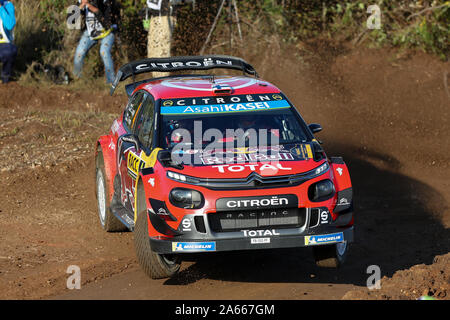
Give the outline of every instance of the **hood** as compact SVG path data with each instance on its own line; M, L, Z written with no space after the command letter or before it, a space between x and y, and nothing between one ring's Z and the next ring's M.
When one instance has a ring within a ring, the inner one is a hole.
M309 171L321 165L323 161L318 162L313 159L312 144L304 143L306 144L296 144L265 147L253 147L225 149L214 153L206 150L190 150L187 152L173 150L173 157L176 157L184 163L184 169L179 172L185 175L201 178L247 178L253 171L262 176L279 176L296 174Z

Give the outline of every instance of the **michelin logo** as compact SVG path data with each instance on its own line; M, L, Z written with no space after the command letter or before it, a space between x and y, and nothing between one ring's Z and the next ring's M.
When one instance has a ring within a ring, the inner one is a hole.
M216 247L215 242L173 242L172 245L172 250L173 252L186 251L215 251Z
M305 236L305 245L314 245L330 243L335 243L344 241L344 237L342 232L338 233L325 235L323 235Z

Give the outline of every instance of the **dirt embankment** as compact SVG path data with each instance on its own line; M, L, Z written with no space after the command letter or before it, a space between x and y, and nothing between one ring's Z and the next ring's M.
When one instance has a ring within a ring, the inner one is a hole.
M382 277L380 284L380 289L358 289L350 291L344 295L343 299L354 300L378 299L382 300L405 299L418 299L421 297L431 297L435 299L450 299L450 254L436 256L431 265L420 264L414 266L409 269L397 271L392 278Z
M356 217L356 241L353 245L346 265L338 272L322 271L313 266L309 254L292 250L281 253L273 252L243 263L241 259L220 258L194 263L184 263L180 275L169 283L152 281L160 296L197 298L210 294L217 298L251 297L256 298L284 298L288 291L290 298L329 298L331 289L335 298L341 298L351 286L358 290L347 294L344 298L416 298L426 291L437 297L448 299L448 259L450 255L449 162L450 137L449 114L450 100L444 87L443 75L450 65L424 54L401 54L387 50L353 49L344 45L317 42L295 48L302 59L287 57L276 48L268 48L264 55L245 55L260 71L262 77L274 83L296 104L307 122L320 122L325 130L316 136L322 141L329 155L342 155L349 166L354 185ZM98 225L93 180L93 148L97 137L107 132L113 119L122 109L126 100L124 96L109 97L107 92L88 92L63 88L37 89L13 84L0 87L0 169L0 298L43 298L65 292L68 266L74 264L82 268L82 286L98 282L98 289L92 291L102 297L102 279L131 268L137 270L131 233L105 234ZM374 264L380 266L384 278L381 290L368 293L365 287L367 276L366 267ZM127 290L127 297L133 298L133 290ZM253 272L263 264L264 272Z

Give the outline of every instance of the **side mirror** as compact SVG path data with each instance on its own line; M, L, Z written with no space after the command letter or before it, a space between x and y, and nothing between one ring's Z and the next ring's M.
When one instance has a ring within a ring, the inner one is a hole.
M313 132L311 133L316 133L322 131L323 128L322 128L320 124L313 123L308 125L309 129Z
M135 148L138 149L139 149L139 144L138 140L136 136L132 134L126 134L120 137L119 136L119 140L123 140L121 141L126 142L134 144Z
M159 160L163 162L170 162L172 160L170 151L166 150L161 150L160 152L159 150L158 156Z
M158 153L157 157L161 164L165 167L171 167L181 170L185 167L182 164L176 163L173 161L171 152L168 150L160 150Z

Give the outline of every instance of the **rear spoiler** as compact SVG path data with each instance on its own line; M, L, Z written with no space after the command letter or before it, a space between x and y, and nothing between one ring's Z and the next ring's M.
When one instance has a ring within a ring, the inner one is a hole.
M228 69L240 70L248 74L258 77L257 73L253 67L243 59L235 57L222 55L208 55L204 56L179 56L163 58L150 58L134 61L124 65L120 68L112 85L110 93L112 95L120 82L125 80L132 76L134 81L134 77L139 74L151 72L168 72L190 70L205 70L221 68Z

